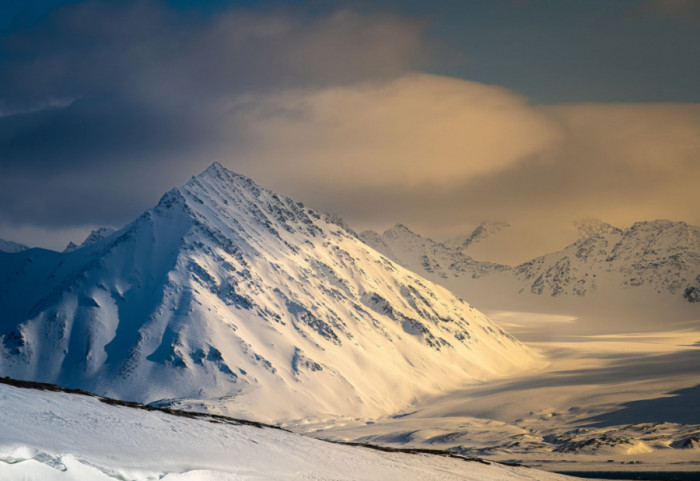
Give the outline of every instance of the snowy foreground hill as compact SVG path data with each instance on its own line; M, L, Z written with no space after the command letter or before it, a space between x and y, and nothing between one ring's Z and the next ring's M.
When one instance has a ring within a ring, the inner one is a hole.
M34 249L12 254L0 252L0 374L15 378L54 383L122 399L225 413L267 421L332 416L370 417L398 411L424 396L442 393L470 382L528 370L540 362L530 351L479 312L444 289L404 269L363 243L339 221L322 215L215 164L185 184L166 193L156 206L122 229L67 253Z
M333 444L275 429L242 425L222 419L185 417L108 404L89 396L17 388L0 383L0 479L32 481L93 481L121 479L127 481L166 480L226 481L231 480L378 480L426 481L479 480L563 480L572 478L530 469L433 455L383 452L371 449Z

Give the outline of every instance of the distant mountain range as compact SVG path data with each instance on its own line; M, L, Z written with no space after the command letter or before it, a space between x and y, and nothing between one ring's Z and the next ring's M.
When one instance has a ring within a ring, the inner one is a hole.
M681 222L656 220L636 223L628 229L621 229L602 222L587 222L579 225L580 238L560 251L540 256L516 266L510 266L476 260L468 255L468 248L474 240L485 238L489 231L488 224L482 224L466 237L441 243L421 236L399 224L381 234L366 230L360 236L366 243L396 262L449 288L478 305L478 283L485 280L491 290L501 290L504 298L526 294L544 297L585 297L597 292L611 294L622 292L637 293L643 296L656 295L687 303L700 303L700 228ZM504 223L497 223L498 228L504 227Z
M538 257L515 268L513 273L534 294L583 296L597 288L599 283L612 281L623 288L648 287L658 294L667 294L682 298L689 302L700 302L700 228L683 223L664 220L657 220L648 222L637 222L628 229L624 230L602 223L598 229L588 231L579 239L561 251Z
M329 415L371 416L403 409L418 397L456 388L468 382L527 369L539 362L530 351L479 312L444 289L394 263L359 240L337 219L314 212L293 200L260 187L251 180L215 164L185 184L166 193L156 206L117 232L101 231L90 236L81 246L64 253L38 249L0 254L0 375L76 387L122 399L253 416L258 419L318 418Z
M10 241L0 239L0 251L10 253L14 253L23 251L29 249L29 247L25 245Z

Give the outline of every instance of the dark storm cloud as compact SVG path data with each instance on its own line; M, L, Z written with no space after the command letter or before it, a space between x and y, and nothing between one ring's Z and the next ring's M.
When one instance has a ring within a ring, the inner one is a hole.
M44 175L62 173L91 164L112 161L111 157L118 153L122 163L127 164L147 153L159 150L180 150L206 137L206 133L197 121L201 119L191 115L186 123L177 118L178 109L152 106L115 93L95 95L89 98L81 97L64 108L47 108L34 112L0 117L0 141L3 147L3 167L18 173L24 172L30 174L41 168Z
M302 86L309 87L388 77L404 71L420 53L420 31L418 23L382 15L367 17L347 11L340 11L318 18L288 11L259 12L244 10L225 12L213 17L193 17L153 2L139 1L123 3L90 3L59 9L42 30L7 37L3 43L7 61L1 77L3 86L10 89L2 98L11 108L15 102L38 102L57 97L73 97L103 92L126 91L153 101L186 102L188 97L198 100L254 89Z
M231 112L245 106L244 96L292 88L307 89L382 80L401 74L422 57L419 23L386 15L365 16L344 10L321 15L285 10L229 10L210 17L172 9L154 1L129 2L92 2L58 8L45 23L25 31L8 33L0 42L0 223L72 225L126 222L165 191L214 160L208 153L235 140L236 132L222 128Z

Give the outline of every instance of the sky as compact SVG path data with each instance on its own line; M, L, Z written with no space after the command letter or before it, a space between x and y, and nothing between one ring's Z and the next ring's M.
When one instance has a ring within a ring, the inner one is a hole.
M693 0L443 0L253 1L137 0L133 1L25 0L0 3L0 238L58 250L100 226L122 227L156 202L163 193L216 162L319 210L336 212L358 231L369 228L381 231L398 222L437 240L467 233L483 220L504 220L512 224L512 239L495 260L513 263L560 248L575 237L574 221L595 217L619 226L661 217L700 225L700 2Z

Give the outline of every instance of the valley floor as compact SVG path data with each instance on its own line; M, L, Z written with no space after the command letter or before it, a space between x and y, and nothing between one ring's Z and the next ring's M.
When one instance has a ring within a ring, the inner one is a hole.
M624 471L628 472L679 471L700 473L700 329L689 323L664 332L615 333L600 335L576 334L576 319L570 316L503 312L490 314L512 333L524 339L551 362L545 370L515 379L503 379L470 386L445 396L423 400L407 412L381 419L290 425L291 429L321 438L398 446L439 448L500 461L515 462L551 471Z

